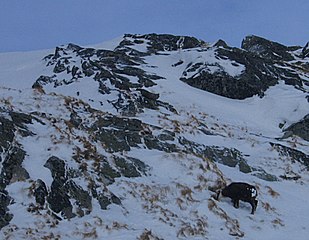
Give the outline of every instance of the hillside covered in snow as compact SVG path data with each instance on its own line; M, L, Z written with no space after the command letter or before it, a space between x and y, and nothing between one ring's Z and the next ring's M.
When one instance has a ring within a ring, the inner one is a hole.
M241 48L230 47L222 39L215 43L209 43L192 37L154 34L142 35L128 34L110 42L90 47L84 47L72 44L57 47L53 50L0 54L0 239L111 239L115 240L204 239L216 240L225 239L307 239L309 229L307 222L309 185L309 46L286 46L255 36L248 36L243 40ZM252 216L250 204L242 202L237 210L228 198L215 199L216 191L234 181L248 182L258 189L258 204L256 213Z

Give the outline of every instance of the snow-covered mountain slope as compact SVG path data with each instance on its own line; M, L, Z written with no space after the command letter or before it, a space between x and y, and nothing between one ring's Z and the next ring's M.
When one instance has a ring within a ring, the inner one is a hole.
M272 239L306 239L309 229L306 223L308 210L309 184L309 110L308 105L309 73L308 47L288 47L254 36L245 37L241 49L229 47L222 39L213 45L191 37L152 34L146 35L127 35L112 42L91 47L83 47L72 44L38 52L0 54L0 161L0 217L1 239L232 239L263 239L267 236ZM235 209L229 199L223 198L219 201L214 198L216 191L232 181L245 181L257 187L259 201L256 213L251 216L249 203L241 202L239 209Z

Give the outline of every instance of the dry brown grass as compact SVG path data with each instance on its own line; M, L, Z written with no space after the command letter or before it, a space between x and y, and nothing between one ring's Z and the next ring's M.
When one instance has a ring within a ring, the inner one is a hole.
M242 237L244 236L244 232L240 230L240 225L237 219L233 219L230 217L228 215L223 209L221 209L213 199L209 199L208 202L208 206L209 210L213 212L214 214L218 216L225 221L225 225L226 227L229 231L229 235L238 237Z
M153 234L151 230L149 230L145 229L143 233L136 239L141 240L163 240L163 239L158 237Z
M276 212L276 208L272 207L271 206L270 204L266 202L262 202L262 207L268 212L272 211L270 212Z
M198 236L206 236L207 234L207 230L206 230L208 226L206 219L199 219L193 224L191 224L187 222L183 222L181 227L178 231L177 233L177 237L181 237Z
M274 227L284 227L285 225L281 219L277 218L273 220L272 223Z
M279 193L274 190L269 186L266 186L267 190L268 188L268 192L273 198L277 198L281 195Z

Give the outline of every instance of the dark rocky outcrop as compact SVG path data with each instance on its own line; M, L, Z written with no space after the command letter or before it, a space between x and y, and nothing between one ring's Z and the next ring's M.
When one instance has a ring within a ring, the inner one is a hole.
M204 90L226 97L236 99L244 99L258 94L261 98L268 88L277 84L279 80L284 80L286 84L292 85L298 88L302 88L303 84L303 80L297 72L301 68L288 63L295 59L291 53L301 47L289 47L255 36L249 36L244 39L242 43L242 49L229 47L225 42L219 41L209 50L214 51L217 59L217 63L197 62L188 65L181 78L181 80L197 88ZM238 74L234 75L230 75L221 61L231 64L231 66L243 66L244 70ZM210 70L214 68L218 69L215 72Z
M309 57L309 42L307 42L307 43L302 50L302 58L306 58Z
M257 177L266 181L278 181L277 177L267 172L261 168L251 167L240 151L234 148L230 149L230 148L215 146L207 146L195 143L184 138L181 138L179 142L183 145L185 149L184 151L189 153L193 153L211 160L212 161L225 165L229 167L238 167L239 171L245 173L249 173Z
M29 176L28 172L22 167L22 164L26 154L22 147L16 140L17 130L21 136L28 136L32 134L28 129L26 125L32 122L32 117L29 115L12 111L8 113L4 111L5 112L0 112L4 115L0 117L0 151L1 155L0 160L0 164L2 165L0 175L0 229L8 224L11 219L12 219L13 215L9 212L8 205L13 201L6 190L5 190L8 185L13 182L22 180L26 180Z
M294 60L294 57L288 52L292 49L291 48L283 45L276 42L270 41L261 37L256 36L252 35L253 36L248 36L243 40L241 44L241 48L258 55L263 58L280 61L289 61Z
M125 176L126 177L139 177L146 174L149 168L145 163L138 159L130 157L125 158L123 157L115 156L114 159L114 161L117 167L120 171L121 175Z
M309 172L309 156L301 151L282 145L283 144L273 143L271 142L270 144L273 148L277 150L280 155L285 157L291 161L292 162L296 161L306 166L306 167Z
M56 213L60 213L65 218L71 218L77 216L82 216L91 212L92 206L91 199L92 199L88 192L74 182L74 180L69 178L68 174L64 160L60 159L55 156L51 156L46 162L44 166L48 168L51 172L53 179L53 181L50 187L50 191L46 194L46 186L44 189L44 183L40 181L40 185L35 191L36 201L40 201L42 203L46 196L49 207ZM75 211L73 211L73 206L70 199L74 199L76 204ZM38 190L40 186L40 191Z
M181 49L187 49L199 47L203 46L205 43L204 41L196 39L197 38L186 36L178 36L167 34L158 34L152 33L154 34L139 35L127 34L124 36L125 40L120 43L118 47L124 47L128 45L140 44L147 43L148 54L159 53L157 52L164 51L175 51Z
M126 116L133 116L147 108L156 109L163 107L170 110L166 103L162 103L159 96L154 99L145 97L143 90L152 86L156 85L156 81L163 78L157 75L147 73L139 66L145 63L144 58L152 54L168 54L172 51L180 51L199 47L200 56L214 50L217 61L209 63L205 61L192 62L187 66L180 79L192 86L226 97L236 99L243 99L257 95L261 97L268 88L277 84L279 80L284 80L286 84L292 85L300 89L305 84L309 84L300 76L308 67L303 62L294 62L296 55L295 51L302 48L297 46L287 46L256 36L248 36L242 42L241 49L230 47L222 39L211 46L202 41L192 37L163 34L151 34L141 35L125 34L123 39L113 51L100 49L86 48L71 44L57 48L54 54L45 57L48 66L52 66L54 75L50 76L40 76L34 84L32 88L38 88L50 83L55 87L71 84L85 77L91 77L99 83L99 93L108 94L118 91L118 98L109 101L118 111ZM226 68L227 64L244 70L232 75ZM305 58L308 54L308 45L302 49L300 58ZM82 65L77 67L71 55L79 57ZM57 76L64 73L68 76L64 80ZM173 65L174 67L183 64L181 60ZM132 77L136 79L134 82L130 81ZM133 94L127 94L128 90Z
M105 147L107 151L112 153L116 152L129 151L133 147L139 148L143 146L149 149L156 149L160 151L173 152L177 151L178 149L175 144L166 141L162 141L162 135L156 136L153 135L150 130L153 127L147 125L143 123L138 119L130 118L121 118L114 116L106 116L105 118L100 118L94 123L90 129L90 131L94 133L95 140L101 142ZM173 134L165 131L164 134L169 136L170 140L174 139Z
M71 218L75 216L72 211L73 207L70 202L70 198L65 189L65 185L67 180L65 169L65 164L63 160L58 158L59 157L51 156L47 161L44 166L50 170L53 178L53 181L50 187L50 191L47 196L47 201L49 205L49 206L53 211L57 213L61 213L65 218Z
M12 199L9 196L7 191L5 190L0 190L0 229L1 229L9 223L13 217L13 215L9 212L8 207Z
M46 186L44 182L40 179L38 179L35 183L34 194L37 205L38 203L40 206L44 206L46 199L46 198L48 194Z
M146 88L156 85L156 81L163 78L157 75L145 72L139 65L144 63L143 57L147 55L152 51L158 51L169 42L170 38L174 41L173 48L180 37L171 36L151 35L140 36L134 35L125 35L124 39L114 51L101 49L83 48L73 44L56 48L55 53L49 55L44 58L47 66L53 67L53 75L49 76L41 75L31 87L35 89L43 89L45 85L50 85L55 88L72 84L86 77L90 77L99 85L98 92L104 95L108 95L117 92L117 99L109 99L109 103L123 115L128 116L133 116L147 108L156 109L162 107L168 110L174 110L169 104L159 100L160 95L154 92L152 97L148 94ZM137 39L142 39L153 42L154 46L150 45L150 52L146 53L140 52L132 48L135 44L139 44L144 41ZM198 46L199 41L194 38L184 37L184 47ZM81 67L76 65L72 55L80 59ZM137 79L133 82L129 78ZM135 41L130 42L134 37ZM162 43L163 39L167 43ZM61 77L57 76L61 73ZM63 78L64 74L67 77Z

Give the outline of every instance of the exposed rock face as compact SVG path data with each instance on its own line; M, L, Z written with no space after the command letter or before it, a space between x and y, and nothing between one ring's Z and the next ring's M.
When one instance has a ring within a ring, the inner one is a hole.
M270 143L281 155L286 157L292 161L296 161L299 162L305 166L309 171L309 156L302 152L298 150L279 144L274 143Z
M289 61L294 60L294 57L288 52L292 49L291 48L275 42L270 41L266 39L256 36L248 36L242 41L241 48L246 50L249 52L255 53L263 58L280 61Z
M1 200L0 207L0 229L7 225L11 220L13 217L13 215L9 213L8 208L9 205L12 199L9 196L7 192L8 191L2 190L0 192L0 202Z
M298 72L299 67L288 63L296 59L294 52L302 47L289 47L255 36L249 36L244 39L242 43L242 49L234 48L230 47L225 43L221 41L217 42L212 49L207 49L202 51L212 51L218 61L212 62L196 62L188 65L182 76L181 80L192 86L226 97L236 99L243 99L257 95L263 98L263 93L271 86L277 84L279 80L284 80L286 84L292 85L298 88L302 88L304 80ZM243 71L235 71L238 67Z
M36 202L37 203L41 206L43 207L45 203L48 192L45 183L40 179L38 179L35 184L34 194Z
M112 153L113 152L130 151L132 147L138 147L144 142L145 146L149 149L156 149L162 151L172 152L177 150L176 144L172 144L160 139L160 136L155 136L149 131L152 127L142 123L140 120L131 118L121 118L113 116L107 116L104 118L99 118L97 122L94 123L90 130L95 134L95 139L103 143L108 151ZM165 131L165 135L169 134L169 140L174 140L173 134Z
M302 58L306 58L309 57L309 42L307 42L307 43L302 50Z
M31 117L28 115L22 113L12 112L8 114L4 111L0 110L2 116L0 116L0 154L1 152L0 161L1 165L0 180L0 228L1 228L9 223L13 216L8 210L8 206L12 200L5 189L12 182L20 180L25 180L30 177L26 170L22 167L22 163L26 154L20 145L15 139L15 135L18 130L23 136L27 136L32 133L27 129L26 124L31 123Z
M138 66L145 63L143 58L152 54L166 54L171 51L183 51L195 48L200 48L201 60L194 61L188 64L180 79L192 86L226 97L236 99L243 99L257 95L262 97L264 92L271 86L277 84L279 80L284 80L286 84L292 85L301 89L304 84L308 84L306 78L302 77L303 71L309 67L303 63L295 60L306 57L308 50L306 46L298 53L301 47L290 47L255 36L248 36L243 40L241 49L229 47L222 39L211 47L204 42L191 37L182 37L170 35L159 35L155 34L141 35L126 34L114 51L85 48L70 44L66 47L57 47L55 53L46 57L47 66L53 66L54 76L40 76L32 87L38 88L51 83L54 88L73 83L79 79L86 77L93 77L99 84L99 92L103 94L110 94L114 91L118 91L118 98L110 102L118 111L127 116L133 116L144 108L158 109L160 107L172 108L168 104L160 101L160 96L156 94L149 98L149 94L145 95L146 88L156 85L155 81L163 77L147 73ZM72 64L72 59L74 55L81 59L81 65ZM206 61L202 59L211 54L216 60ZM66 72L67 79L60 79L56 76ZM132 77L138 79L134 83L129 79ZM181 61L173 66L181 65L185 62ZM146 46L144 52L140 49ZM126 94L128 90L133 94Z
M266 181L277 181L276 176L268 173L261 168L255 168L250 166L247 161L243 155L239 150L216 146L206 146L189 141L184 138L180 139L180 143L185 147L185 151L192 152L199 155L229 167L237 167L240 172L246 173L250 173L254 172L253 175L257 177Z
M145 40L148 44L147 49L148 50L148 54L157 53L161 51L176 51L180 49L188 49L193 48L200 47L206 43L193 37L183 36L181 37L168 34L157 34L137 35L127 34L126 33L125 38L132 38L132 40L128 40L128 39L125 40L119 44L120 47L125 46L144 43Z
M117 111L126 116L133 116L137 113L142 112L144 108L158 109L160 107L164 107L170 110L174 110L169 104L159 100L159 94L149 92L145 89L150 87L156 85L155 81L163 77L147 73L138 66L144 63L143 58L148 54L152 54L165 49L172 50L176 50L178 45L187 48L201 45L201 42L194 38L184 37L181 43L178 37L171 35L158 35L154 34L141 36L137 35L125 35L124 39L114 51L88 48L83 48L73 44L63 47L57 47L54 54L49 55L43 59L47 62L47 66L53 66L53 70L54 74L50 76L40 76L33 85L32 87L38 89L42 88L46 85L50 85L56 88L62 86L71 84L83 78L90 77L99 84L98 91L104 95L109 95L117 93L117 98L109 101ZM145 42L149 43L147 53L136 50L130 46L144 44ZM81 64L76 65L73 56L80 58ZM66 79L60 79L59 75L63 76L64 72L67 75ZM130 78L136 79L133 84Z

